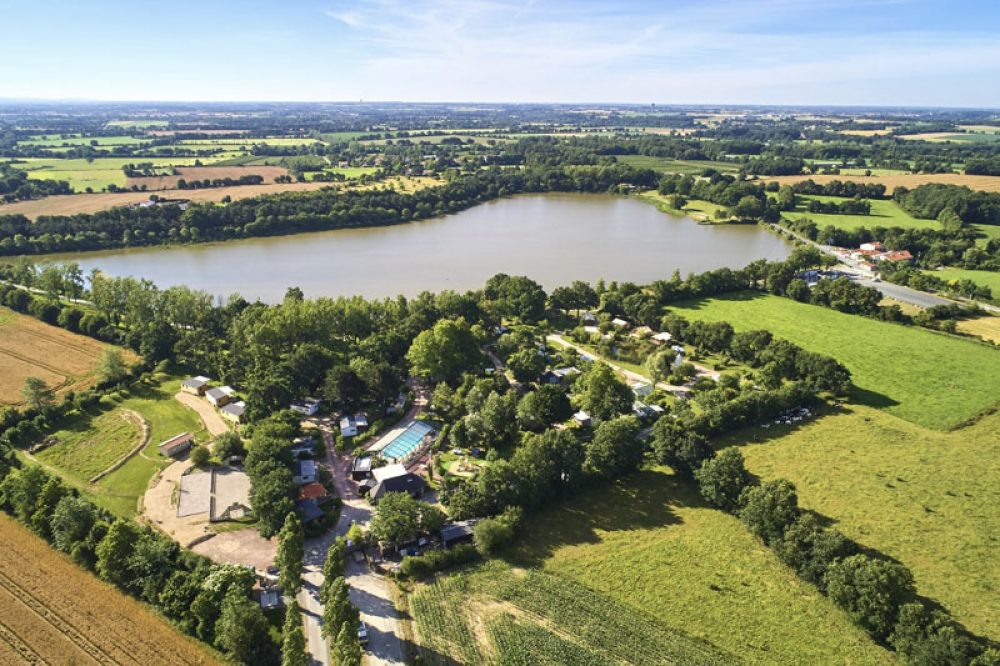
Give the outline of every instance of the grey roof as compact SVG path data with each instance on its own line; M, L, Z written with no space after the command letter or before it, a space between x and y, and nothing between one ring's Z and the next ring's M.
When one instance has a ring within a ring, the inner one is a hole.
M466 521L460 521L447 525L441 529L440 534L443 541L452 541L471 536L473 532L473 528L476 522L475 520L470 520Z
M384 495L391 492L403 492L420 494L423 493L427 486L426 480L416 474L408 473L402 476L398 476L385 479L377 483L371 491L371 498L376 500L380 498Z
M314 477L316 474L316 466L314 460L299 460L297 466L297 476L304 477Z
M227 413L237 417L242 417L246 408L246 403L241 401L234 403L230 403L222 407L220 411Z
M303 522L310 522L323 516L322 510L314 499L305 499L295 502L295 510Z
M370 472L372 467L372 457L368 456L356 457L353 462L352 471L359 472Z
M182 385L191 387L195 388L199 388L210 382L209 378L202 376L194 376L186 379L182 381Z

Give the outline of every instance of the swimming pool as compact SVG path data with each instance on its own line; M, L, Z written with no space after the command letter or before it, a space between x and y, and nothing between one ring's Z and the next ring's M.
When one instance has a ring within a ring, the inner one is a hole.
M382 455L387 459L398 460L404 458L415 449L419 446L425 435L434 429L431 425L422 421L415 421L384 447L381 451Z

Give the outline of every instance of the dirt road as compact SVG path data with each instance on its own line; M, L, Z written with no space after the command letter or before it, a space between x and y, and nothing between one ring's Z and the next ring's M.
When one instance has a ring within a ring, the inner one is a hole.
M178 392L174 397L185 406L197 412L208 431L213 437L228 431L228 425L215 409L203 398L184 392Z

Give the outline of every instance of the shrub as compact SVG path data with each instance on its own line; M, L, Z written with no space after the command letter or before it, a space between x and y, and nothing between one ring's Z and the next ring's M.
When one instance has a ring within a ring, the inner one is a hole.
M436 572L452 567L474 561L479 555L475 547L468 544L460 544L449 549L429 551L422 555L411 557L405 557L402 562L400 570L402 575L408 578L419 579L425 578Z

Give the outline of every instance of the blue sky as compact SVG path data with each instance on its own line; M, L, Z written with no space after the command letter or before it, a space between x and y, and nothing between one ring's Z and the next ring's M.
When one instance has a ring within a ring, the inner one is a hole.
M233 100L579 102L922 105L1000 107L1000 0L696 0L629 1L401 0L176 0L167 4L118 0L2 0L4 30L0 39L0 98L215 101Z

